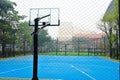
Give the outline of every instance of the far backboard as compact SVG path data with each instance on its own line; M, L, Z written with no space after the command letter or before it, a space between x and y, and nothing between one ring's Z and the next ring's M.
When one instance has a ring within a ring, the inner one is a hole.
M36 18L40 18L47 15L51 15L44 18L39 21L38 26L43 26L42 23L45 22L51 25L48 26L59 26L60 24L60 22L59 15L60 17L59 12L59 8L32 8L31 7L30 12L29 25L32 26L36 25L35 24L34 21Z

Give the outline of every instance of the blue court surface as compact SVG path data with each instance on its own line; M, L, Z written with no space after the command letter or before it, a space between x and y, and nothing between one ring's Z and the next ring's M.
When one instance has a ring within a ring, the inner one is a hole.
M119 64L120 63L109 60L93 56L39 56L38 73L38 77L42 79L55 80L119 80ZM0 60L0 78L27 78L31 79L32 77L33 56L24 56L26 57L13 58L5 60Z

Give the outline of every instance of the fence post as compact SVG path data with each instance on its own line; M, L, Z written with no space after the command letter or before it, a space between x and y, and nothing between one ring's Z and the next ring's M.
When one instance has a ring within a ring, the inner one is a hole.
M67 54L66 50L67 48L67 44L65 44L65 57Z
M56 56L58 53L58 39L57 37L56 46Z
M79 47L80 49L79 44L79 37L78 40L78 57L79 55Z

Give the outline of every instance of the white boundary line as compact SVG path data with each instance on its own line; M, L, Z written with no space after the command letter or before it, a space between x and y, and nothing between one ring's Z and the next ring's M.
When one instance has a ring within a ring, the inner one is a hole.
M27 67L21 68L10 70L11 71L0 72L0 74L3 74L16 71L19 70L20 70L32 67L33 66L29 66Z
M73 65L71 65L71 67L78 71L82 73L88 77L93 80L97 80L96 79L85 72L79 69Z

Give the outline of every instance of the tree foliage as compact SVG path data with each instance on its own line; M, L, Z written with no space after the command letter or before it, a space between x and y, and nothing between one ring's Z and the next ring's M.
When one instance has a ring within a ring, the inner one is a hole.
M2 54L4 55L5 54L5 50L6 44L7 44L11 45L9 44L16 45L14 44L13 43L16 36L13 36L16 34L16 30L18 27L19 21L25 17L23 16L18 15L18 11L15 10L14 7L17 6L16 3L9 0L0 0L0 44L2 44Z
M33 31L33 28L28 25L28 22L24 21L26 22L22 22L19 24L16 36L17 38L16 42L17 44L16 45L20 48L22 49L26 47L27 49L27 47L31 47L32 45L32 36L30 35Z
M112 1L108 8L106 12L101 20L101 23L98 24L99 28L100 29L104 32L106 33L109 43L110 49L110 54L111 52L112 54L111 49L115 47L118 48L117 44L118 46L119 43L118 41L119 37L118 39L119 34L117 33L119 33L118 29L119 31L118 21L119 17L118 8L119 3L118 5L118 0L112 0Z
M116 29L120 28L118 26L118 16L119 18L118 14L119 16L118 11L118 0L113 0L107 10L105 14L101 20L101 23L98 24L99 28L100 29L107 34L108 39L112 39L114 41L112 38L113 38L115 39L116 38L111 36L114 35L116 31Z
M48 34L46 30L42 29L41 29L38 34L38 42L39 46L43 45L47 42L51 40L51 38Z
M50 43L51 42L51 38L48 34L46 30L42 29L41 29L38 34L38 45L40 49L40 51L43 51L43 48L47 45L48 47L48 41Z

